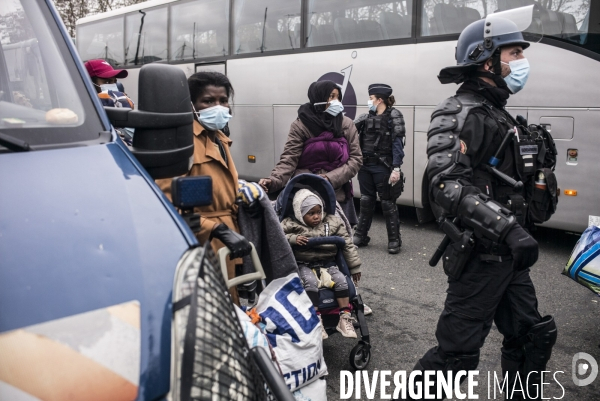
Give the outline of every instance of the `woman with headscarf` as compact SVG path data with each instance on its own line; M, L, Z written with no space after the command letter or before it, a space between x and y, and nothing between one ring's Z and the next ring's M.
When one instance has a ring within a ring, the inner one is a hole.
M336 197L351 225L357 224L357 218L353 203L351 179L357 174L362 164L362 156L356 127L351 119L343 115L342 95L338 85L330 80L311 83L308 92L309 101L298 108L298 118L292 123L286 144L278 162L268 178L261 179L259 183L265 190L273 192L282 189L293 176L303 173L312 173L321 175L331 183L336 192Z

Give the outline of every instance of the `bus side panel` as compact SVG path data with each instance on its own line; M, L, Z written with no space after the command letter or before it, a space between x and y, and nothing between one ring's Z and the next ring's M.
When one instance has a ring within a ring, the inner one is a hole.
M132 68L127 70L129 75L125 78L119 79L117 80L122 83L124 87L125 92L130 99L134 102L136 109L138 108L138 93L139 87L138 82L139 78L140 68Z
M139 81L140 68L127 68L128 76L125 78L119 79L119 82L123 83L127 96L134 101L137 109L138 105ZM188 77L194 73L195 66L192 62L191 64L173 64L173 66L182 69L187 77ZM216 68L211 69L213 70L221 72L218 65Z
M405 123L406 135L404 150L405 155L401 169L405 177L404 191L396 203L408 206L414 206L414 183L415 177L414 170L414 166L416 159L424 158L423 154L415 153L414 122L414 107L402 106L395 106L403 115Z
M286 144L291 125L298 117L297 111L300 105L273 105L273 116L272 120L273 124L273 134L272 138L273 144L273 154L272 156L274 161L273 166L278 162Z
M427 198L423 199L423 195L427 196L429 190L423 187L424 180L427 163L427 133L430 122L430 117L435 107L429 106L419 106L415 107L414 116L414 175L413 173L414 181L413 185L414 191L414 207L423 208L428 202Z
M550 129L555 141L558 153L555 173L561 194L558 199L557 211L544 226L581 232L587 228L589 215L600 216L600 207L598 201L600 197L600 188L598 184L598 155L600 155L600 144L598 133L600 125L600 109L528 109L529 124L538 124L551 123ZM567 153L568 149L578 149L577 162L569 161ZM564 190L571 189L577 190L577 196L566 196Z
M232 142L231 152L240 178L255 181L261 178L268 176L275 163L274 156L273 123L273 106L256 106L236 105L233 107L234 115L229 124L230 128ZM254 162L250 161L249 156L255 156Z

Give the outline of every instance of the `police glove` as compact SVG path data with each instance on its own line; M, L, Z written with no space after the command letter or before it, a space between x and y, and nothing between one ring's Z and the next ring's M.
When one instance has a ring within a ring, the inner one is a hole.
M240 258L249 254L252 249L249 241L243 236L228 228L225 224L221 223L212 230L210 238L216 238L222 242L231 252L230 257L231 259Z
M515 224L508 232L505 238L506 243L510 249L513 257L513 267L517 270L523 270L534 265L538 258L538 243L531 235L518 224Z

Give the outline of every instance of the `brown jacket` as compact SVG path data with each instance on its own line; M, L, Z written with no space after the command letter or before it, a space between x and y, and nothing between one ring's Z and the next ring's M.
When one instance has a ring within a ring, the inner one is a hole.
M207 136L207 131L195 120L193 125L194 135L194 145L193 164L186 176L198 176L203 175L212 177L213 189L213 200L211 205L195 208L195 212L200 213L200 232L196 235L199 242L204 243L208 240L211 232L215 225L223 223L233 230L239 232L237 221L237 206L235 202L238 191L238 174L230 152L231 140L220 131L215 132L222 143L228 160L228 166L224 161L216 144ZM171 201L171 179L160 179L155 182ZM235 263L242 264L241 259L231 260L227 258L229 279L235 278ZM218 240L213 238L211 245L216 252L225 245Z
M271 183L269 187L269 191L277 191L284 187L293 176L304 173L311 172L307 170L297 170L296 168L304 147L304 142L313 136L306 126L298 119L291 124L290 131L282 154L279 161L272 171L270 177ZM342 124L342 128L349 147L349 160L342 166L329 172L323 171L318 173L326 175L332 185L336 191L336 198L339 203L347 200L342 186L353 178L358 172L362 164L362 154L357 130L353 122L350 118L344 116Z
M346 245L343 250L343 254L352 275L361 272L361 261L357 251L348 233L342 220L338 217L334 215L326 215L321 224L315 227L309 227L301 223L296 219L292 217L285 218L281 223L284 232L288 241L293 247L294 256L298 262L310 262L334 260L338 248L334 245L322 245L318 247L308 248L301 246L293 246L297 244L296 239L300 235L310 238L317 237L324 237L326 234L325 224L329 225L329 236L338 236L345 239Z

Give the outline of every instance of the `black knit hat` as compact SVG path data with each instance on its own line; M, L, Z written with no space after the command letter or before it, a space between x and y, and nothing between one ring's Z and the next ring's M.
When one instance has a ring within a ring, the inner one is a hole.
M392 92L392 88L389 85L378 83L374 84L369 85L368 90L368 94L371 95L381 95L387 97L391 96Z

